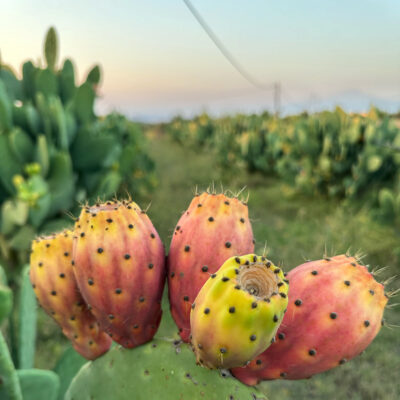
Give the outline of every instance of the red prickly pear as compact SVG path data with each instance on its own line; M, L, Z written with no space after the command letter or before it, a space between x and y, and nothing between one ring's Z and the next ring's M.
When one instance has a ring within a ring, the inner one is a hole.
M270 345L283 318L288 302L288 285L281 270L264 257L249 254L241 257L233 257L227 260L216 273L212 275L202 287L192 306L191 317L191 342L199 364L211 369L216 368L231 368L245 365L256 356L261 353Z
M256 385L259 381L283 378L288 379L303 379L338 366L360 354L372 341L380 330L384 310L387 300L383 285L377 282L365 266L359 265L354 257L340 256L304 263L288 273L290 283L289 306L278 332L276 342L246 367L232 369L233 374L240 380L249 385Z
M236 198L230 198L222 194L217 195L207 193L203 193L193 198L189 207L184 213L177 224L172 239L168 259L168 277L169 297L172 315L179 329L181 338L188 343L190 332L190 315L191 305L203 285L212 273L216 272L225 261L232 256L252 253L254 249L253 236L247 205Z
M64 333L71 341L76 351L86 358L92 360L98 357L108 350L111 344L111 340L104 332L99 329L97 322L89 310L78 289L71 264L72 254L73 231L65 231L51 236L37 239L32 242L32 250L30 258L30 277L37 299L42 307L61 327Z
M163 245L154 227L145 212L134 202L116 201L83 208L79 218L75 224L74 257L75 266L74 271L81 292L101 326L115 341L127 348L132 348L151 340L157 331L161 318L161 299L165 281L165 257Z

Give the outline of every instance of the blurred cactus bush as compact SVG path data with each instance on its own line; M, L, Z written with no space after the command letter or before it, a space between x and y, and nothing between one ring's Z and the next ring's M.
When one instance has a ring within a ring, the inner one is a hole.
M145 138L139 125L129 121L121 115L113 114L100 118L94 113L94 105L101 76L99 65L93 67L82 84L77 85L73 61L67 58L59 68L57 36L54 28L50 28L45 39L44 50L44 65L26 61L22 67L22 77L18 78L10 67L0 63L0 260L6 265L19 265L26 261L30 240L38 233L52 232L72 223L66 212L74 213L74 208L85 199L106 198L127 190L137 196L151 189L155 183L153 161L147 156Z
M267 113L259 115L239 115L214 119L204 114L191 120L185 120L178 117L164 127L174 140L193 147L203 146L215 153L220 165L223 169L231 171L237 168L246 168L250 171L279 177L290 189L313 195L318 194L336 198L361 199L373 208L376 217L389 221L400 218L400 128L397 120L373 107L367 114L348 114L338 107L334 112L325 111L311 115L305 113L278 119Z

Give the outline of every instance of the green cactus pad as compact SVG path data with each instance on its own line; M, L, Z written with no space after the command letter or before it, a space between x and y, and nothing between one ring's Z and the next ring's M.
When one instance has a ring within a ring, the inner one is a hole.
M255 389L246 386L229 376L228 372L211 371L195 365L195 359L188 345L175 341L156 340L132 350L115 347L100 358L83 366L79 373L74 379L66 394L65 400L146 400L150 399L177 400L201 399L214 400L266 400L265 396Z

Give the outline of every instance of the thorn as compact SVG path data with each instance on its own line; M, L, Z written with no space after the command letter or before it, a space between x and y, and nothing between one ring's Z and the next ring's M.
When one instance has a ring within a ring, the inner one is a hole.
M400 288L397 289L393 291L387 292L387 296L390 298L395 297L400 294Z
M386 306L387 309L391 309L397 307L399 304L400 306L400 303L392 303L394 304L390 304Z
M395 280L398 276L400 276L400 275L393 275L395 276L390 277L383 282L381 283L385 286L389 284Z
M384 267L383 267L379 269L371 271L371 273L373 276L377 276L381 274L381 273L389 268L388 266Z

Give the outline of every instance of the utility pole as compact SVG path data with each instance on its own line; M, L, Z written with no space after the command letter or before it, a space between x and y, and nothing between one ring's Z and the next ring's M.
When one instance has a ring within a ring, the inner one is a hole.
M276 117L278 117L280 116L281 108L281 86L280 82L275 82L273 86L273 94L274 112Z

